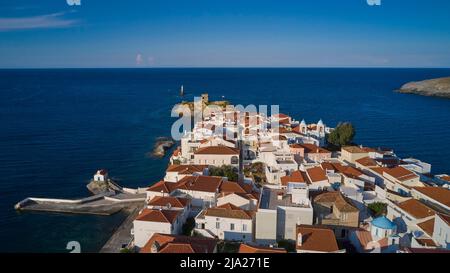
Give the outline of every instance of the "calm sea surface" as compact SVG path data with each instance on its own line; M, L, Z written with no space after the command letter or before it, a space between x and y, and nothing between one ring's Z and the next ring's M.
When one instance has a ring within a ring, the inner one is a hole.
M434 173L450 172L450 100L394 93L393 90L410 81L446 76L450 76L450 70L440 69L86 69L82 70L0 70L0 252L65 252L67 242L75 240L81 243L82 251L97 252L124 216L120 214L108 217L37 213L18 213L12 208L15 203L28 196L64 198L84 197L88 194L85 185L97 168L105 168L124 186L133 187L149 185L163 177L168 158L154 159L146 155L152 148L156 137L169 135L173 120L170 116L171 107L181 100L178 96L179 88L183 83L187 99L206 91L212 99L219 99L223 96L235 104L280 105L280 111L300 120L304 118L308 122L316 122L321 118L328 126L334 126L340 121L351 121L357 128L357 142L367 145L392 147L401 157L412 156L431 163Z

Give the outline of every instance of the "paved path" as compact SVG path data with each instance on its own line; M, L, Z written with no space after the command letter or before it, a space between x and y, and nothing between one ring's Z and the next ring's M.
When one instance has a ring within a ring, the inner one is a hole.
M122 248L122 245L128 245L132 239L131 230L133 226L133 221L136 217L141 209L143 208L144 204L142 204L132 209L129 215L116 230L109 240L105 244L100 251L100 253L119 253Z

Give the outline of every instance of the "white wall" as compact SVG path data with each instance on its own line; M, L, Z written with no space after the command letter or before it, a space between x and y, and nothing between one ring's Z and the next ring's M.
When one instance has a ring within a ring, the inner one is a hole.
M138 247L143 247L148 241L154 233L172 234L176 234L171 231L171 224L169 223L152 222L135 220L134 222L133 220L133 228L135 241L135 245Z
M253 241L253 221L250 219L242 219L228 218L212 216L205 216L205 229L209 230L216 235L219 239L237 241L249 242ZM234 224L234 230L231 230L231 225ZM219 227L217 229L216 223L219 223Z

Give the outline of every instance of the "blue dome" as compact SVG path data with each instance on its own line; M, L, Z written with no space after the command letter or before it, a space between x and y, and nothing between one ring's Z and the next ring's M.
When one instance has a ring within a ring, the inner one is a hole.
M394 223L384 216L382 216L375 219L371 222L373 226L383 229L386 229L391 230L396 228L396 226Z

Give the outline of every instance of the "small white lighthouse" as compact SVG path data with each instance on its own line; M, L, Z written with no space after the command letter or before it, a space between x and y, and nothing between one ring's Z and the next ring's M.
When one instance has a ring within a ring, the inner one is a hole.
M103 169L99 170L98 170L94 176L94 181L97 181L104 182L108 180L108 174L107 170Z

